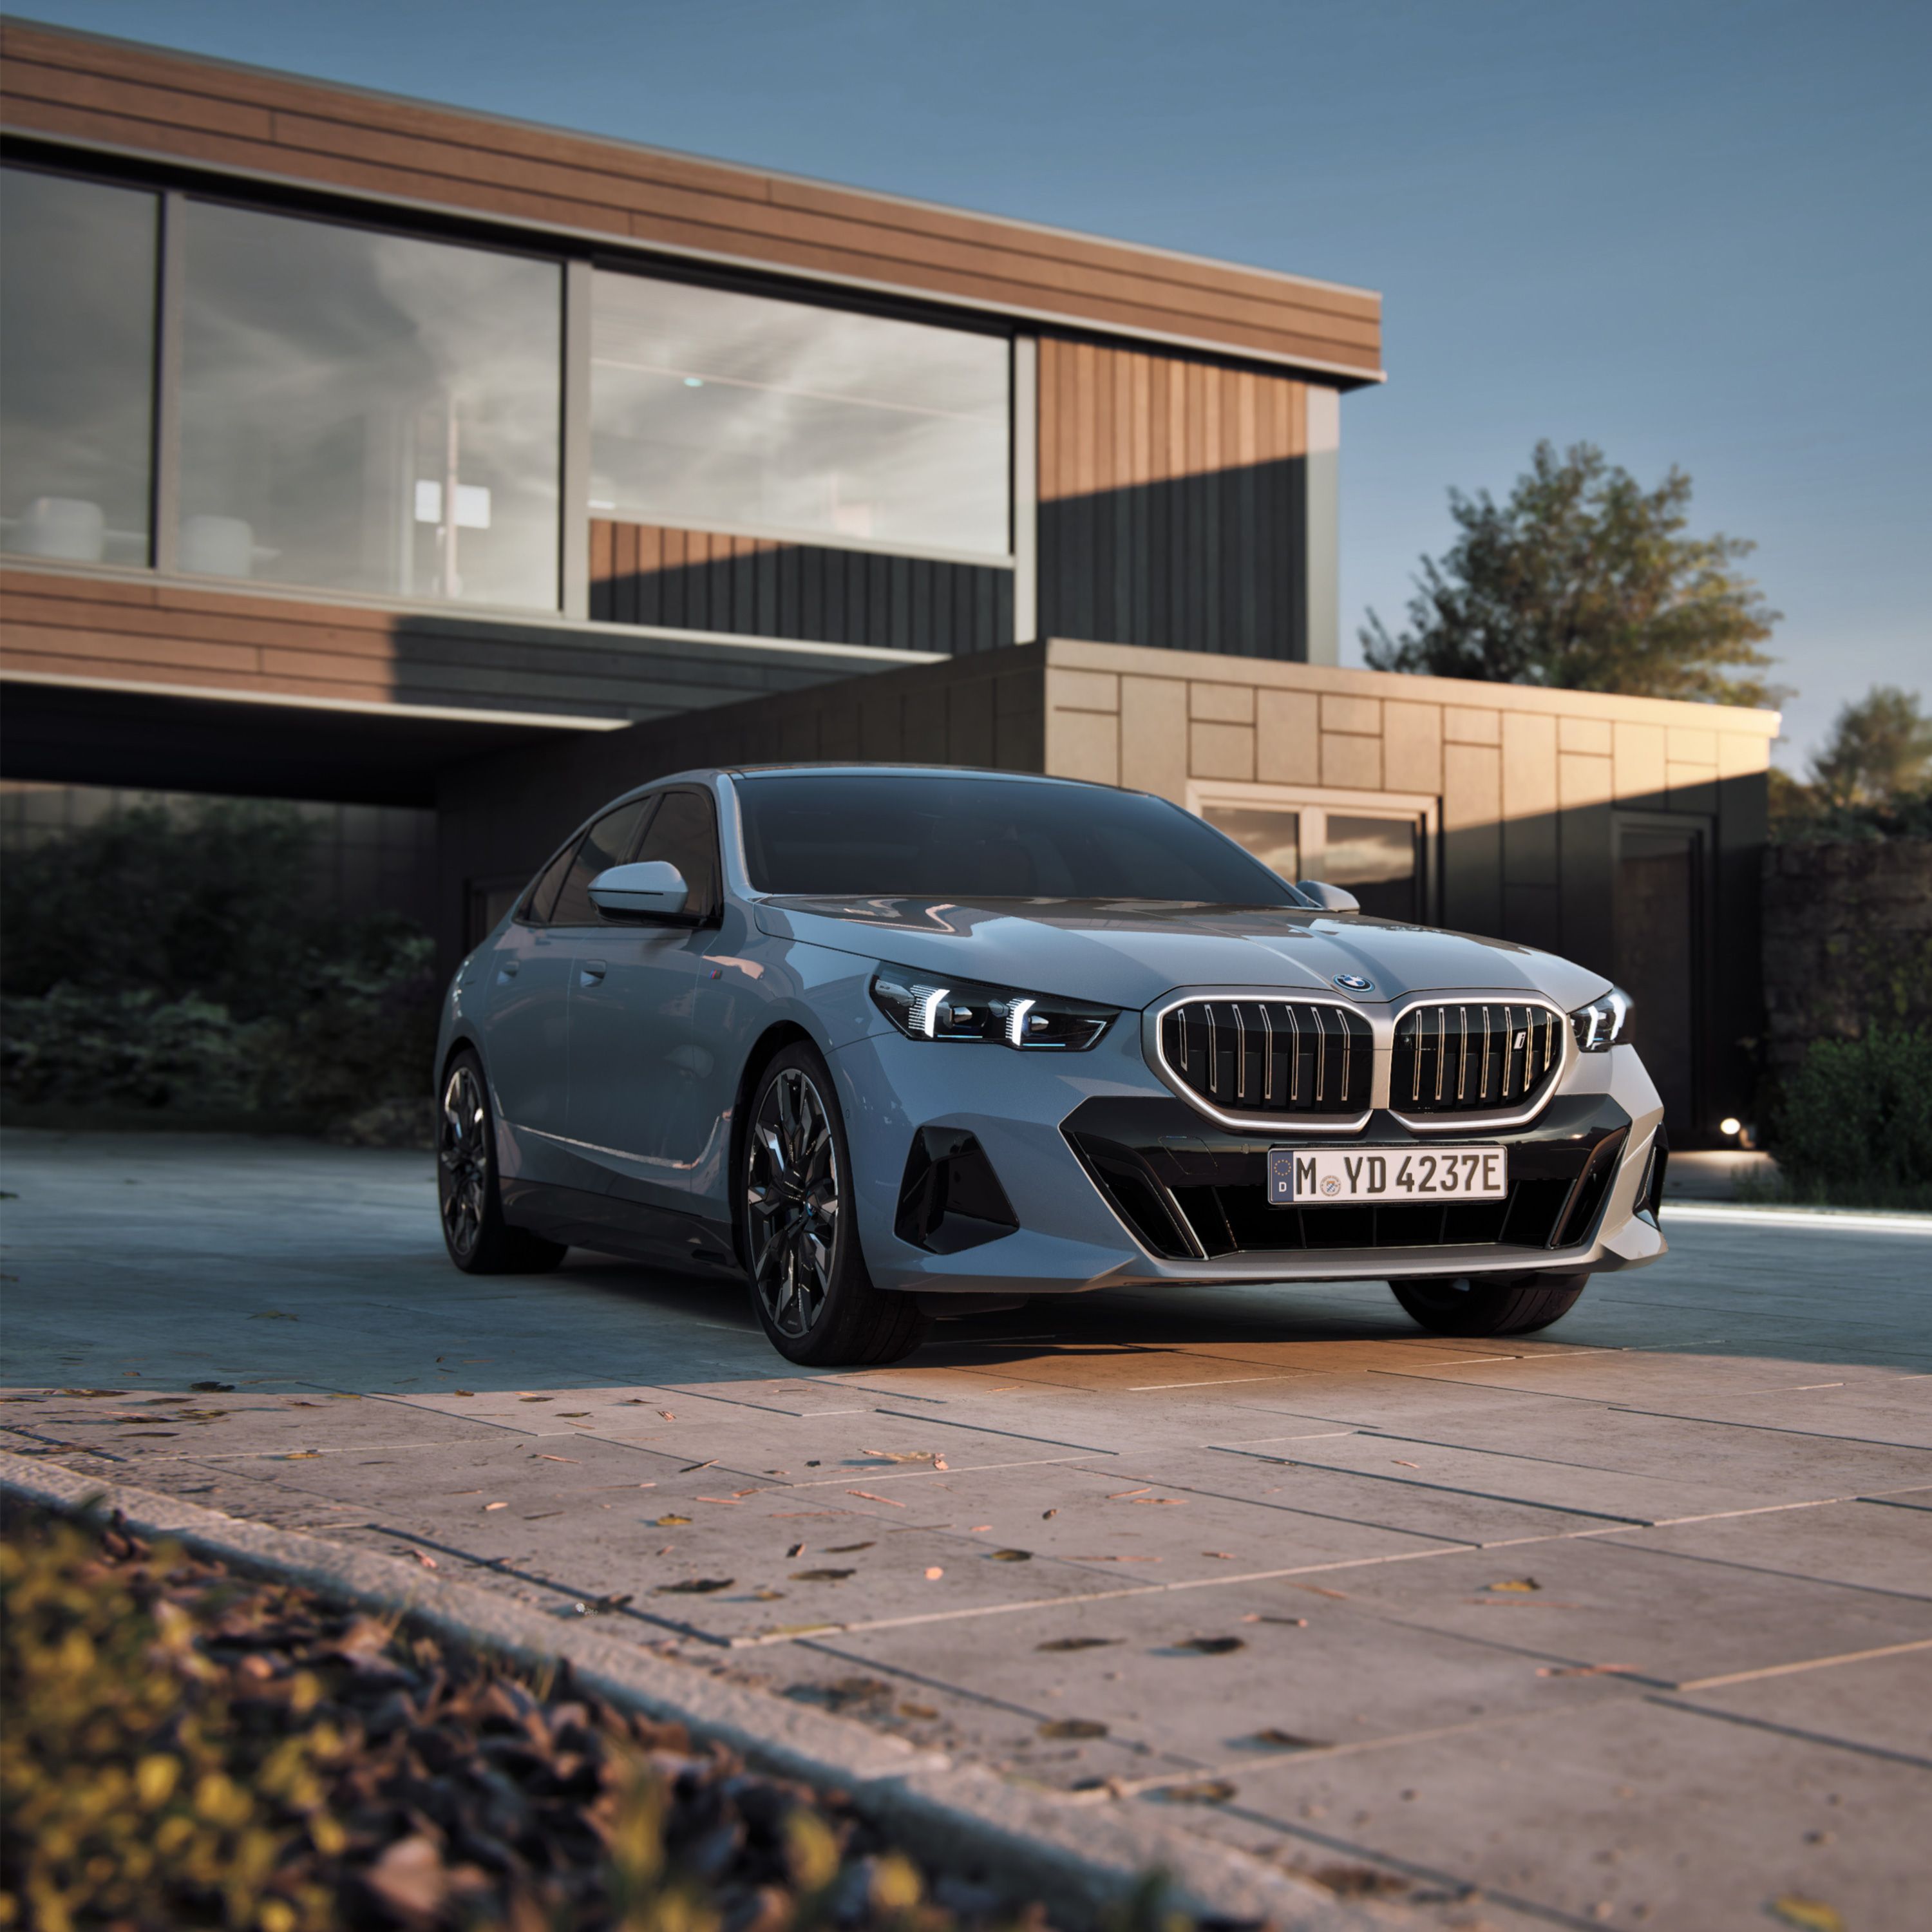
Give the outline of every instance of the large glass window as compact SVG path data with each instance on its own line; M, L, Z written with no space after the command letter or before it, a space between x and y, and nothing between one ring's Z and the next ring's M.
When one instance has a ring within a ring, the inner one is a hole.
M197 202L188 206L182 365L180 564L184 571L407 598L554 608L557 602L562 287L560 267L510 255Z
M148 562L158 203L156 195L10 167L0 171L0 435L5 448L0 475L0 544L10 552L70 560L142 566Z
M851 538L927 551L1003 556L1009 551L1009 345L1003 338L614 273L596 276L592 334L592 513L630 521L792 536L835 544Z

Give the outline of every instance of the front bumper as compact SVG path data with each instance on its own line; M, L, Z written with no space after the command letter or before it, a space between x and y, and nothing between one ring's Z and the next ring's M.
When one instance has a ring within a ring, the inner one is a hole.
M1407 1278L1522 1271L1604 1271L1648 1264L1666 1250L1644 1190L1660 1139L1661 1103L1633 1048L1580 1058L1536 1120L1507 1131L1472 1130L1460 1139L1509 1146L1515 1187L1502 1214L1471 1204L1425 1226L1415 1210L1268 1209L1258 1204L1266 1148L1302 1140L1290 1127L1273 1134L1223 1128L1169 1090L1142 1058L1138 1029L1125 1017L1090 1053L1057 1055L910 1041L895 1032L870 1034L829 1057L841 1091L853 1172L848 1192L869 1272L881 1288L926 1292L1060 1292L1134 1285ZM910 1149L921 1128L959 1130L976 1138L1010 1204L1016 1228L952 1253L930 1252L896 1232ZM1418 1136L1379 1110L1358 1134L1323 1137L1325 1147L1444 1147L1458 1136Z

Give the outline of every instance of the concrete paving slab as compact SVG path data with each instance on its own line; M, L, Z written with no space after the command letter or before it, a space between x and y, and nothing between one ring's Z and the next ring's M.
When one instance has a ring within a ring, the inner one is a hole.
M1678 1556L1752 1574L1804 1576L1932 1600L1932 1488L1912 1497L1856 1500L1806 1508L1775 1510L1632 1532L1615 1538L1618 1546ZM1912 1505L1901 1510L1889 1506L1900 1502Z

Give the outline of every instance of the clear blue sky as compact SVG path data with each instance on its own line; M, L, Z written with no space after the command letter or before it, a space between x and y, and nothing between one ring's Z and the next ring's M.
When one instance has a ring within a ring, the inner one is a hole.
M1923 0L1623 0L1616 6L1535 0L27 0L20 13L66 25L1364 286L1384 292L1390 383L1343 404L1344 656L1366 605L1398 619L1418 554L1448 542L1448 486L1505 491L1538 438L1592 440L1648 482L1674 461L1695 479L1694 527L1756 539L1753 568L1784 620L1774 646L1790 686L1783 762L1798 766L1843 702L1877 680L1932 693L1932 12Z

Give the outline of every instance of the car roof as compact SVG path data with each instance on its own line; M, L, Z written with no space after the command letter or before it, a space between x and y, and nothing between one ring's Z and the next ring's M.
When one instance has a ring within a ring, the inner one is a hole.
M1042 774L969 766L852 760L846 761L748 763L692 769L650 779L619 795L623 800L676 784L700 783L720 778L824 776L834 776L882 774L943 778L982 778L1014 782L1134 793L1141 788L1101 784L1091 782Z

